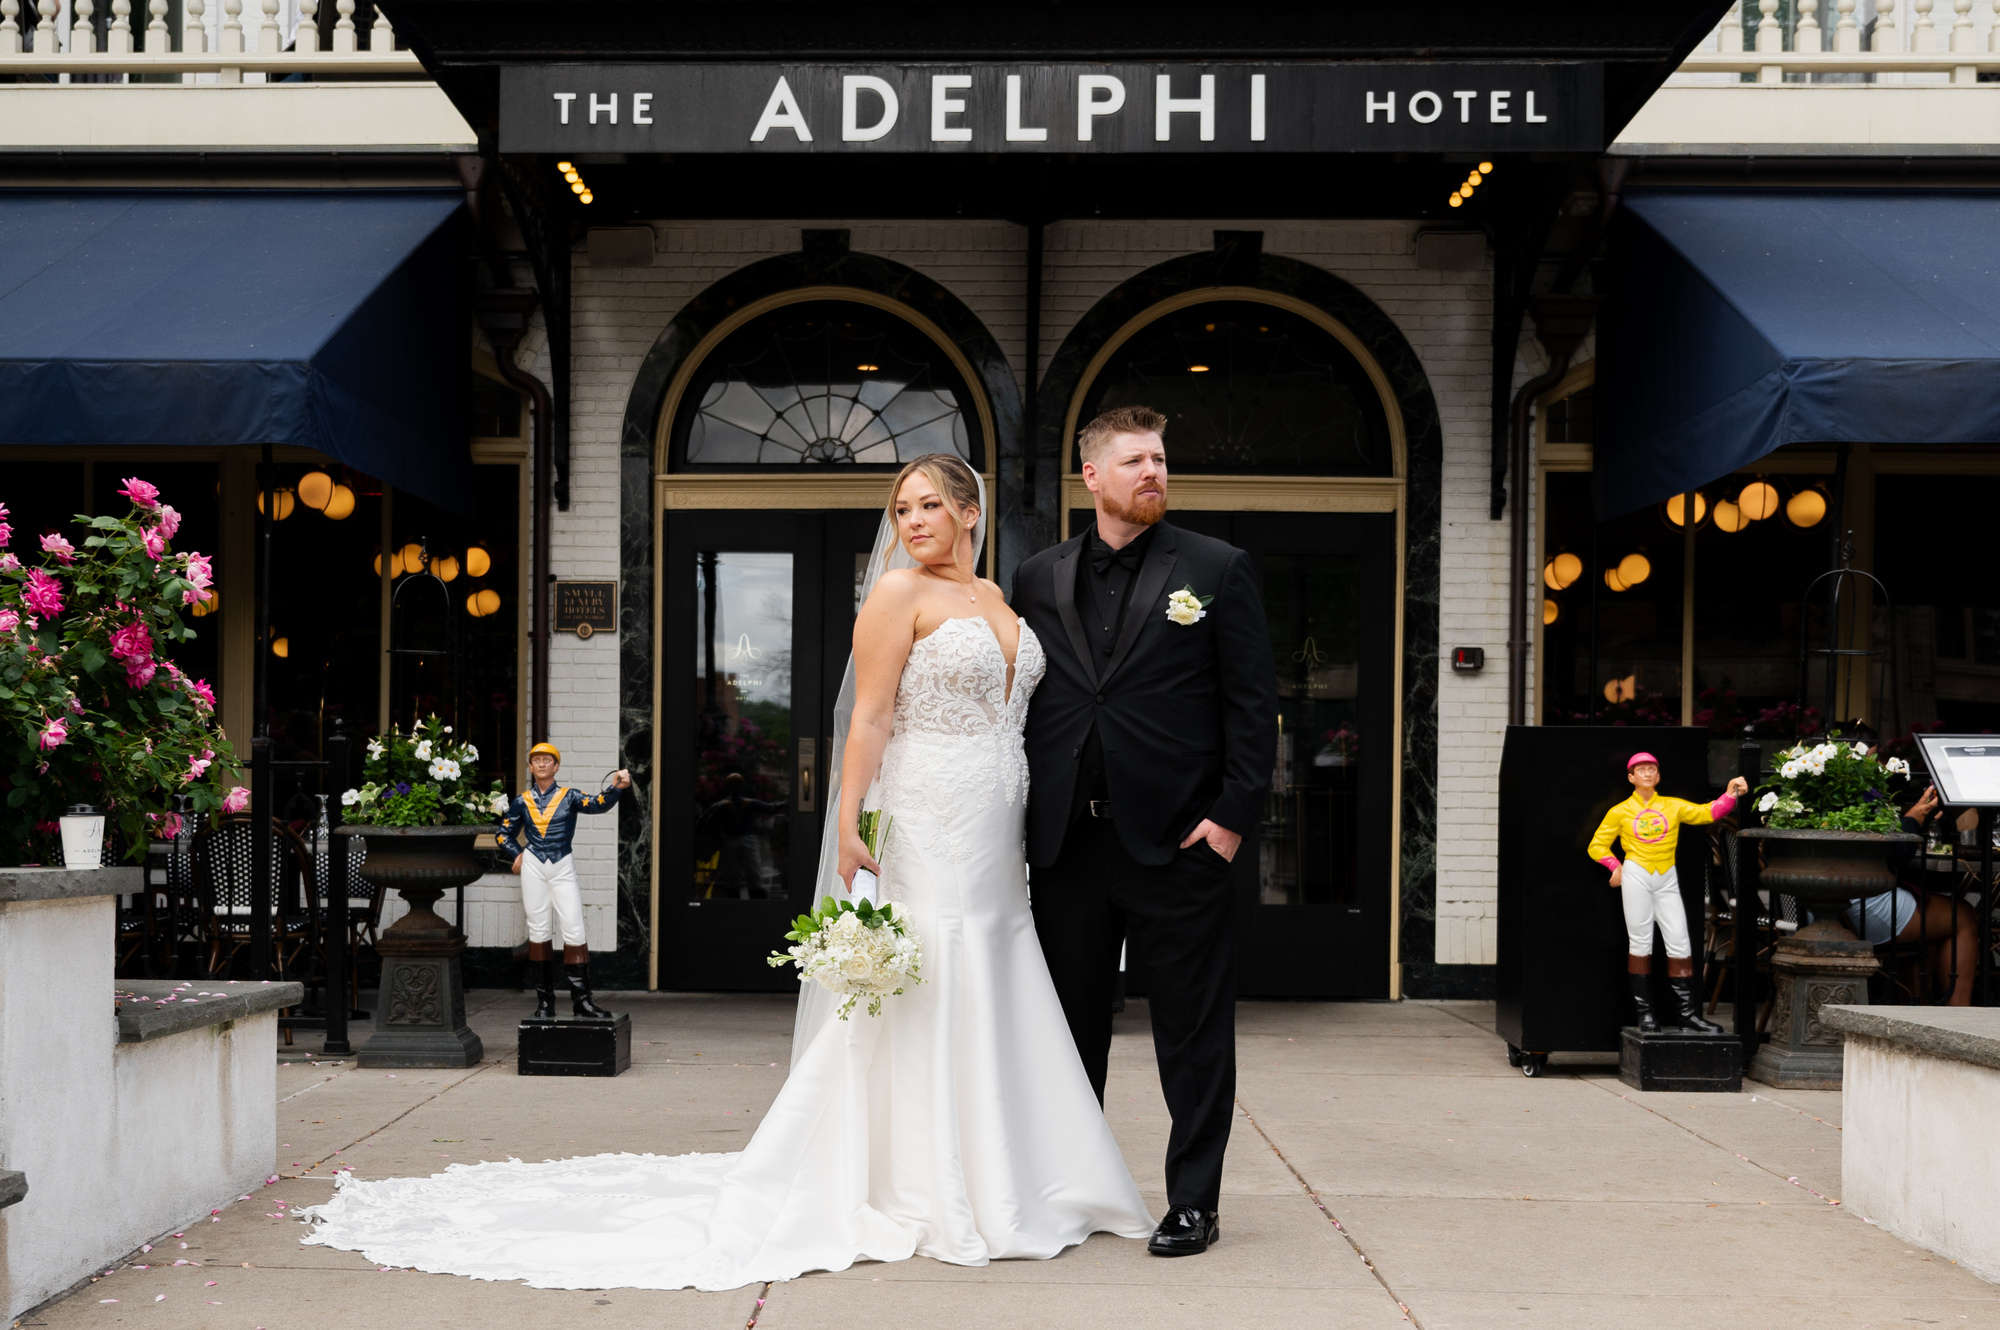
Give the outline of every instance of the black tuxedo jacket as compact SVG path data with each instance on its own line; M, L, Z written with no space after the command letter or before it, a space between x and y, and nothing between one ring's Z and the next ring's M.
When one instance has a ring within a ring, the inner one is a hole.
M1226 543L1161 523L1136 575L1124 622L1110 657L1093 653L1078 607L1077 588L1085 541L1082 535L1030 557L1016 572L1012 606L1040 637L1049 664L1030 704L1024 737L1032 778L1027 824L1029 863L1040 867L1055 863L1066 835L1081 751L1093 723L1099 726L1115 826L1126 851L1141 864L1170 863L1187 833L1204 817L1247 837L1255 828L1275 760L1276 704L1272 648L1258 583L1246 553ZM1200 621L1183 627L1167 618L1168 596L1185 586L1214 599Z

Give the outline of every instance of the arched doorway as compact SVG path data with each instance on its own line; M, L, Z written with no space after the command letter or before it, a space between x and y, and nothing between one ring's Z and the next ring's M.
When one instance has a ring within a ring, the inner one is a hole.
M1146 404L1167 414L1170 521L1245 548L1256 565L1272 635L1280 713L1279 754L1260 823L1236 866L1241 987L1246 996L1381 997L1395 996L1402 675L1400 652L1406 432L1402 407L1376 357L1353 331L1321 307L1283 293L1253 288L1193 288L1136 313L1096 349L1072 391L1064 434L1064 536L1093 520L1074 442L1081 425L1113 405Z
M706 304L721 311L683 353L665 382L652 425L656 513L654 656L654 944L658 987L789 990L796 981L762 960L813 896L817 849L827 808L819 794L831 766L832 708L851 642L859 579L872 543L889 479L907 461L932 451L958 455L991 481L996 446L992 392L958 338L896 296L865 288L817 284Z

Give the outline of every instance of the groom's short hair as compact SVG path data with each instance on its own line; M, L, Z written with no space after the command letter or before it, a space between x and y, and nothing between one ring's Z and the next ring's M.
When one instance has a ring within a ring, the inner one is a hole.
M1167 416L1144 405L1126 405L1102 412L1086 425L1080 433L1078 446L1081 461L1095 463L1106 445L1117 435L1154 433L1163 437L1168 424Z

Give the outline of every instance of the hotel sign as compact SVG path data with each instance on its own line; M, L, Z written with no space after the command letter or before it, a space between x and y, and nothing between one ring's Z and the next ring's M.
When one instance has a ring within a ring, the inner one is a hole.
M1597 152L1603 148L1602 66L1589 63L1345 63L1289 64L836 65L560 64L501 68L500 150L573 154L597 152L725 154L794 153L1052 152L1067 153Z

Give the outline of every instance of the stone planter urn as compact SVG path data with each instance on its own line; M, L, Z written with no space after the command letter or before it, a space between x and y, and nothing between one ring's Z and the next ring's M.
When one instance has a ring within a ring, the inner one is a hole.
M383 1068L459 1068L477 1065L483 1055L482 1041L466 1024L462 964L465 937L459 929L436 914L433 907L442 894L475 881L483 872L474 848L479 840L498 831L492 826L404 827L347 825L333 834L363 839L368 849L359 874L372 885L401 894L411 908L376 941L383 967L374 1032L358 1052L359 1066Z
M1817 919L1775 944L1772 963L1775 999L1769 1024L1770 1041L1757 1050L1748 1069L1752 1078L1782 1088L1839 1089L1842 1083L1843 1035L1822 1022L1822 1011L1829 1005L1867 1005L1869 978L1881 970L1871 944L1854 936L1840 917L1850 902L1894 890L1898 880L1888 866L1889 854L1900 846L1918 847L1920 838L1911 834L1852 832L1811 829L1751 828L1739 834L1762 852L1761 886L1773 894L1792 896Z

